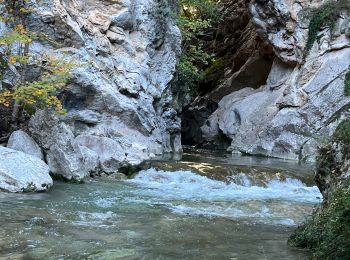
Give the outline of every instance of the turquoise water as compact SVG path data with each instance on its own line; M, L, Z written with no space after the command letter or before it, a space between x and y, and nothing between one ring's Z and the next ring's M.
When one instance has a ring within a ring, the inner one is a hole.
M199 159L194 155L185 155L182 161L158 162L151 168L140 172L131 180L118 181L110 177L97 178L82 184L56 183L50 192L39 194L14 194L0 193L0 259L7 259L306 259L309 252L289 248L285 243L292 230L312 212L314 206L320 202L320 193L312 183L312 173L308 167L283 161L243 163L238 167L232 158L202 154ZM303 170L302 177L298 177Z

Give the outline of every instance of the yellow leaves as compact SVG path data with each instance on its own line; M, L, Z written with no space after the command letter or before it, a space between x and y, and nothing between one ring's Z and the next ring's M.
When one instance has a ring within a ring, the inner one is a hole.
M46 56L42 59L46 62L42 62L42 69L47 72L42 73L42 76L36 81L28 82L23 85L17 86L13 94L12 98L22 105L27 111L34 111L39 108L42 109L50 109L54 110L58 113L63 114L65 113L63 106L59 98L57 97L60 92L60 89L66 86L68 82L72 75L71 70L74 63L63 59L52 56Z
M43 93L43 91L42 90L38 90L33 94L38 97L42 95Z
M64 58L59 58L45 54L33 57L27 52L31 49L27 47L32 43L32 41L39 38L43 38L51 42L48 35L37 33L33 33L27 30L25 26L21 23L19 18L21 14L29 12L30 8L27 7L26 0L17 1L18 0L6 1L7 5L7 10L10 15L4 15L4 17L0 17L1 21L7 21L12 24L17 24L14 28L12 32L5 33L0 36L1 57L0 62L0 76L8 69L9 65L15 65L20 68L26 68L29 63L33 66L40 69L42 75L35 81L27 82L23 82L13 88L12 92L8 91L0 92L0 106L10 107L14 100L18 102L29 113L39 109L49 109L64 114L63 106L58 96L61 92L61 89L64 88L72 77L72 69L78 66L77 64Z
M52 107L57 111L55 112L59 112L59 113L63 111L63 107L61 102L58 98L57 96L49 96L46 101L47 108L48 107Z
M10 101L12 97L12 93L9 91L5 91L1 93L0 94L0 105L4 106L5 107L9 107L10 105Z
M20 17L25 13L31 12L32 8L29 7L28 0L14 0L8 1L0 0L0 3L5 3L8 14L0 15L0 21L12 24L16 24L12 32L3 33L0 37L1 56L0 63L0 77L8 68L10 64L15 65L23 69L31 62L31 65L38 68L42 71L41 77L35 81L27 82L22 82L22 84L14 87L12 92L8 91L0 92L0 106L10 107L15 99L25 110L33 112L37 109L52 109L59 113L64 113L63 105L58 97L61 88L65 87L72 76L71 70L77 66L74 62L68 61L62 58L58 58L53 56L43 55L39 57L32 57L28 54L29 46L33 40L44 37L47 41L48 35L43 36L39 33L33 33L27 30L25 26L21 23Z
M24 35L22 34L27 34L27 31L22 24L19 24L18 26L17 24L14 30L15 32L19 32L17 33Z
M2 96L9 98L7 97L12 97L13 94L9 91L4 91L2 94Z
M17 60L16 57L12 56L10 56L9 59L9 63L13 65L14 64L15 64Z

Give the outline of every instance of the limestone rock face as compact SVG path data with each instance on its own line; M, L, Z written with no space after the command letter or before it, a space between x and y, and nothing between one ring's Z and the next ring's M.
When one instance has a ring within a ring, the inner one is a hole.
M49 167L40 159L34 156L29 155L22 152L0 146L0 190L4 190L10 192L18 192L41 191L46 191L52 186L53 182L49 174Z
M235 90L223 97L217 104L217 109L208 116L201 119L200 135L204 139L201 143L217 143L218 137L223 135L228 138L231 145L228 149L234 152L278 157L291 159L314 160L318 145L330 137L342 119L350 116L350 98L344 95L344 79L350 65L350 41L347 34L349 30L350 14L345 10L335 23L335 29L321 28L318 39L309 53L305 56L305 49L308 33L308 26L310 18L310 8L318 8L324 1L306 1L264 0L249 0L247 6L252 20L261 39L267 43L274 49L275 59L266 82L257 88L248 81L243 89L241 85ZM222 84L211 93L220 92L220 88L231 81L231 77L225 77ZM196 101L190 109L198 111Z
M7 144L7 147L14 150L21 151L25 153L36 157L43 160L43 154L40 147L39 146L28 134L21 130L20 130L13 132L10 137Z
M259 36L250 16L249 10L246 6L245 0L222 0L220 3L221 12L223 15L223 21L219 24L213 41L211 45L216 51L222 62L227 66L220 81L221 84L215 85L213 89L202 95L196 97L188 109L185 108L182 118L183 130L183 143L192 145L203 142L207 148L219 148L227 146L225 138L221 138L221 135L209 140L205 138L207 134L202 132L201 128L205 123L206 119L218 108L218 104L223 97L246 87L257 89L266 82L268 76L275 56L271 46L268 42L264 42Z
M73 82L61 93L64 97L64 106L68 114L64 116L52 115L40 110L31 118L29 130L32 136L43 149L51 171L68 179L81 179L95 172L103 171L109 173L116 172L121 165L136 164L157 154L172 152L176 153L181 152L180 121L173 106L173 97L170 85L180 53L181 39L180 33L171 14L172 6L166 1L142 0L100 1L96 0L82 1L84 0L68 1L64 0L42 1L28 1L33 11L27 19L29 30L44 33L59 44L53 45L43 40L32 43L30 52L34 55L47 54L70 58L81 65L73 71L74 77Z
M258 33L264 41L270 43L274 50L276 55L284 62L290 64L296 64L302 62L304 55L304 50L306 43L311 10L319 7L327 1L321 0L310 1L304 0L247 0L248 9L252 18L252 21L256 27ZM346 15L340 19L338 25L342 26L346 26L342 20L347 20ZM341 33L334 32L334 36L338 37ZM329 34L329 28L325 28L327 30ZM335 6L337 4L335 0L334 2ZM341 30L338 26L337 30ZM323 48L327 48L327 46L323 47L319 46Z

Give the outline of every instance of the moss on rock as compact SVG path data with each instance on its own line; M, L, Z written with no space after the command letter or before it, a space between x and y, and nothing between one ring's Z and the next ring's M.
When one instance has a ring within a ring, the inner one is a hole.
M349 159L350 157L350 119L347 119L340 123L335 132L333 136L333 143L337 143L341 148L342 158L343 161Z
M129 165L125 166L124 166L120 168L119 168L118 172L123 174L128 178L132 178L135 174L141 170L142 169L138 166Z
M339 14L342 10L346 10L350 11L350 4L348 0L338 0L337 2L329 1L320 7L316 9L311 11L311 17L309 26L308 39L306 45L305 53L304 57L306 57L309 53L312 48L314 43L317 39L318 33L322 27L328 26L332 31L334 27L338 18Z
M317 209L314 213L313 216L309 218L303 226L299 227L289 239L288 243L292 246L314 249L314 259L349 259L350 255L350 178L345 183L336 189L330 197L328 201L324 202L321 208Z
M350 70L346 73L344 83L344 92L346 96L350 96Z
M350 177L345 173L349 172L350 146L350 118L340 123L335 132L329 144L320 149L317 158L316 173L315 180L324 197L324 202L302 226L298 227L294 234L290 237L288 242L291 246L307 248L314 250L314 259L350 259Z
M211 64L205 71L205 76L206 80L216 83L223 77L225 68L225 62L224 58L216 58Z

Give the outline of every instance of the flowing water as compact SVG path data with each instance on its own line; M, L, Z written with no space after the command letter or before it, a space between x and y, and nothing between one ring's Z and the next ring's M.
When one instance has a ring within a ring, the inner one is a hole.
M133 179L121 181L108 177L93 179L84 184L56 183L50 192L39 194L14 194L0 193L0 259L307 259L309 252L290 248L286 244L287 239L294 228L304 220L321 200L321 195L312 182L312 169L308 166L302 166L286 161L247 157L218 156L213 154L192 153L186 155L179 161L156 161L148 163L150 168L138 173Z

